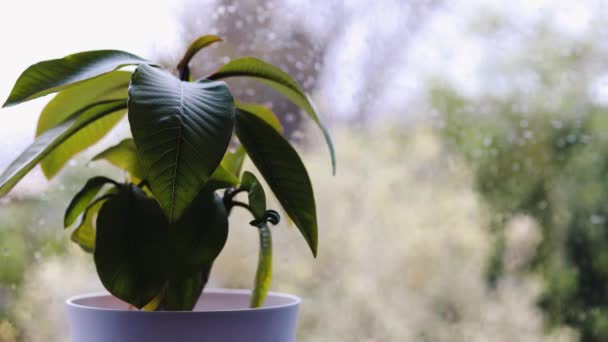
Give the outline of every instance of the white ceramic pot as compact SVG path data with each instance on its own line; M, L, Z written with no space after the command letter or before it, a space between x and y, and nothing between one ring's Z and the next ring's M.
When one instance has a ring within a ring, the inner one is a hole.
M72 341L77 342L184 342L295 342L298 311L301 300L296 296L270 292L263 307L254 309L248 308L251 292L246 290L219 290L205 290L194 310L190 312L167 311L149 312L129 310L127 304L108 294L91 294L74 297L66 301Z

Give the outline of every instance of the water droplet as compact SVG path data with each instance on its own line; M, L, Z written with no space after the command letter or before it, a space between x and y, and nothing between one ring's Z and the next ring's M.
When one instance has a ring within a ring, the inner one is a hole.
M594 225L596 225L604 223L605 218L603 216L597 215L592 215L590 218L591 223Z

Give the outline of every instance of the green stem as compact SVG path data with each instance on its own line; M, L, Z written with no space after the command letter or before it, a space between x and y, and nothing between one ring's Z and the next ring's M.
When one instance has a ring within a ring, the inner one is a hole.
M266 223L259 228L260 246L259 255L254 288L251 300L250 307L255 308L262 306L265 299L270 288L272 277L272 242L271 231Z

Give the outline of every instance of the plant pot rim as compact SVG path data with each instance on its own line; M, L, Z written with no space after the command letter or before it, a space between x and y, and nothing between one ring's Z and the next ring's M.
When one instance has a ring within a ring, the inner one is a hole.
M199 314L212 313L227 313L236 312L259 311L271 311L294 306L298 306L301 302L301 298L290 294L275 292L268 292L267 298L274 298L284 301L284 303L275 305L268 305L258 308L251 308L247 307L230 309L213 309L186 311L153 311L129 310L103 307L92 305L88 305L78 302L84 300L99 297L114 297L108 292L94 292L75 296L68 298L65 302L68 307L72 307L84 310L104 311L113 312L126 312L136 314L190 314L195 313ZM204 290L203 294L212 295L237 295L241 296L245 295L250 296L253 291L244 289L234 289L215 288Z

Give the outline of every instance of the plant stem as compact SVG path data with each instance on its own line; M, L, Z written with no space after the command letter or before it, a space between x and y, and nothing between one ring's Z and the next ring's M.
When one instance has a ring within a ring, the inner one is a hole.
M260 246L258 262L256 273L254 288L251 300L250 307L255 308L262 306L265 299L270 288L272 277L272 242L271 231L266 223L259 228Z

